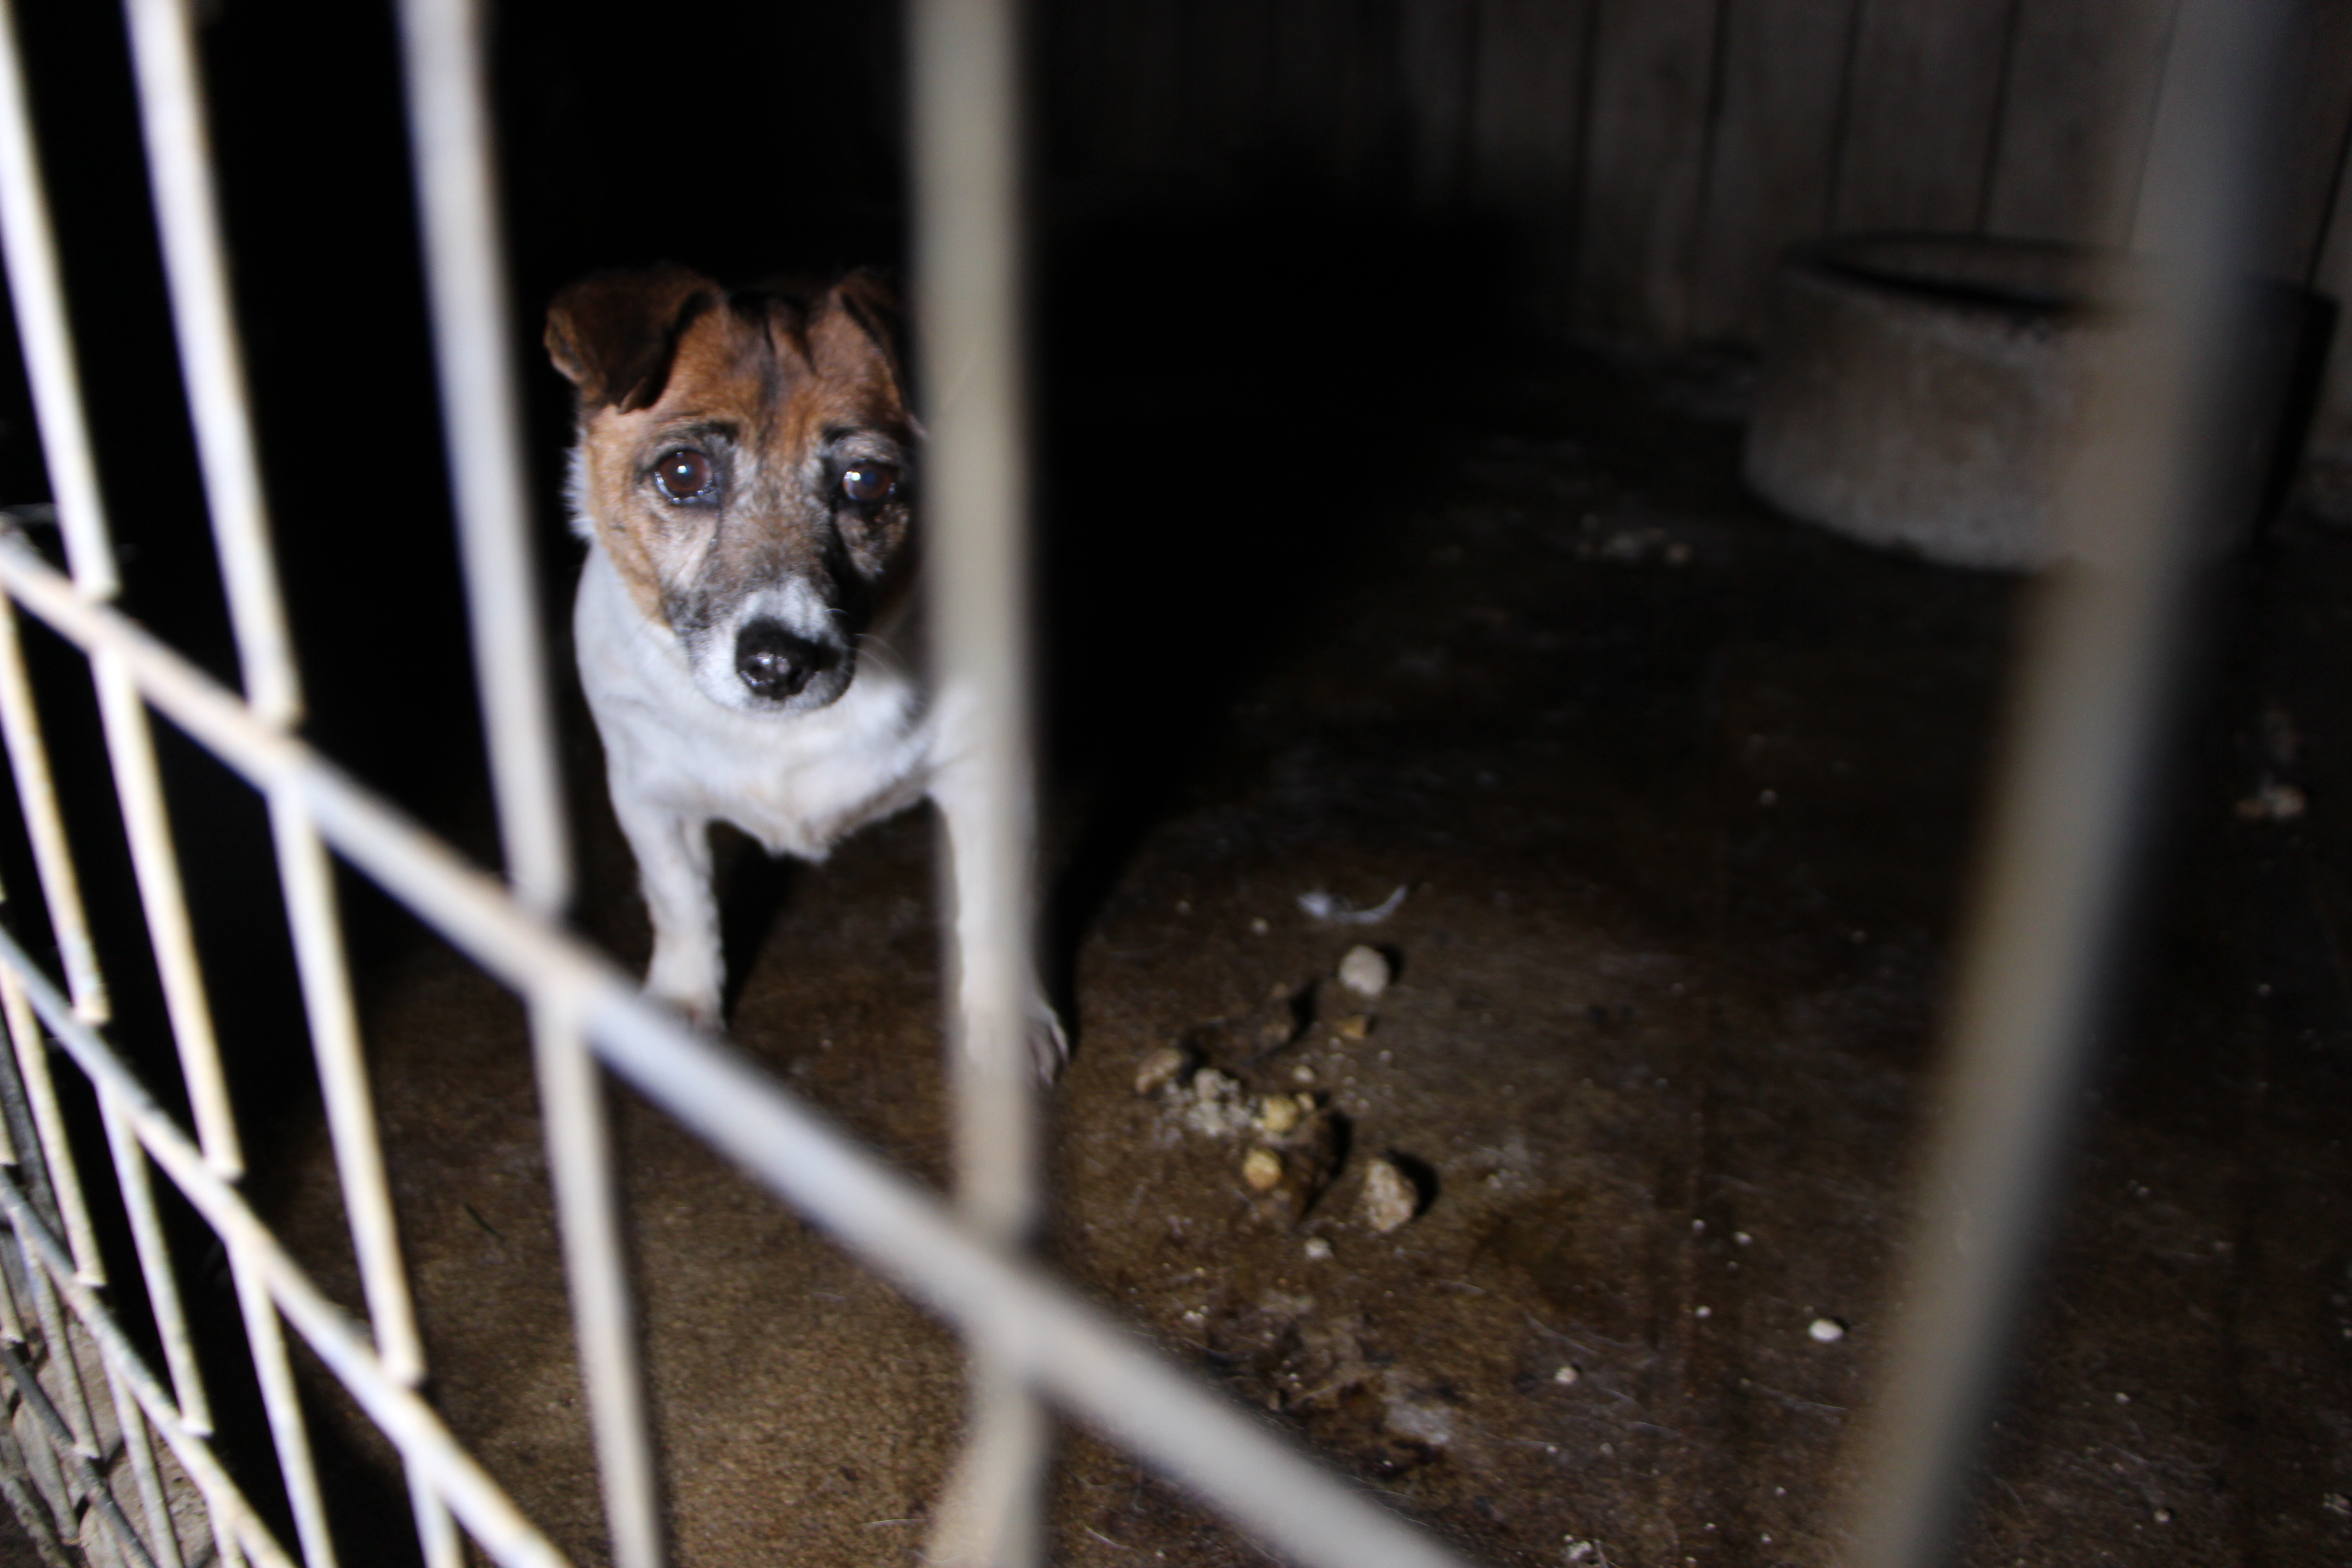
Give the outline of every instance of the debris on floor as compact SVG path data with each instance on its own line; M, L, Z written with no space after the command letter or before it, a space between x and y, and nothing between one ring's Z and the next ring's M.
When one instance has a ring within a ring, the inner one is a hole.
M1349 949L1339 966L1338 976L1342 985L1367 1002L1377 1001L1387 989L1391 980L1391 965L1386 956L1377 949L1363 944Z
M1400 884L1382 902L1368 908L1360 908L1328 890L1318 889L1300 895L1297 900L1298 907L1312 918L1327 923L1369 925L1382 923L1397 912L1408 897L1408 887Z
M1415 1183L1392 1157L1381 1157L1368 1163L1359 1208L1364 1222L1373 1230L1384 1234L1397 1230L1414 1219L1421 1210L1422 1195Z

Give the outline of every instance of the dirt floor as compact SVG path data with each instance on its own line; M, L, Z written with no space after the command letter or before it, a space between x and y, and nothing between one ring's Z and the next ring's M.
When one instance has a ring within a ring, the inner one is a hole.
M1871 554L1769 516L1736 486L1738 369L1559 361L1481 389L1417 480L1368 504L1366 528L1307 565L1287 618L1121 837L1101 787L1079 779L1048 810L1065 896L1076 1055L1052 1101L1053 1267L1201 1372L1485 1562L1534 1564L1814 1564L1832 1559L1847 1441L1885 1341L1894 1251L2017 592L2014 584ZM1961 1560L1971 1563L2305 1563L2352 1559L2352 1155L2346 1152L2352 872L2340 803L2352 797L2352 535L2289 517L2219 594L2219 663L2145 896L2150 928L2043 1276ZM914 1562L958 1422L958 1352L948 1335L673 1126L631 1104L622 1126L677 1560L688 1567ZM454 1427L578 1562L605 1561L551 1224L529 1054L515 1006L447 952L423 942L372 979L366 1024L440 1402ZM857 838L822 868L777 874L743 859L730 907L751 963L733 1013L736 1041L890 1159L934 1182L944 1167L929 818L914 815ZM1056 1563L1261 1563L1260 1552L1119 1455L1072 1430L1054 1489ZM297 1121L257 1186L342 1299L356 1299L322 1132ZM326 1397L319 1406L353 1563L406 1559L405 1505L378 1451ZM589 928L636 963L646 941L585 736L579 737ZM1267 1096L1311 1097L1271 1197L1244 1180ZM1383 1161L1406 1177L1416 1217L1382 1233L1365 1205ZM1394 971L1376 1002L1335 979L1360 942ZM1172 1046L1201 1071L1139 1094L1138 1073Z

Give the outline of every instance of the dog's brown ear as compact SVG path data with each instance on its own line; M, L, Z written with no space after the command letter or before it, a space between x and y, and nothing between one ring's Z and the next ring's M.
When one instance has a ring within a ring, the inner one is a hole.
M883 355L894 377L904 383L902 351L903 317L897 292L886 276L871 268L860 268L844 275L830 291L831 301L849 316Z
M583 409L610 405L626 413L649 406L662 395L680 334L699 313L722 298L716 283L689 268L666 263L648 268L602 272L566 287L551 304L544 340L553 363L577 388Z

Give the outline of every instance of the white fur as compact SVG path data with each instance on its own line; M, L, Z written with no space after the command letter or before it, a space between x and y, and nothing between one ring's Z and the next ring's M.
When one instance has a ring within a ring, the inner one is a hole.
M592 531L575 605L574 629L580 675L604 745L613 805L637 861L656 940L646 989L708 1025L718 1021L724 975L707 828L714 818L730 821L772 852L819 861L843 836L930 795L947 817L958 881L965 880L979 847L976 835L957 832L960 802L970 795L954 763L962 748L942 741L950 726L877 637L861 638L854 678L837 701L810 711L746 713L705 694L678 637L644 614ZM1032 1044L1041 1073L1049 1078L1066 1048L1049 1007L1032 1002ZM984 935L958 921L959 950L972 952ZM975 997L962 997L969 1019Z

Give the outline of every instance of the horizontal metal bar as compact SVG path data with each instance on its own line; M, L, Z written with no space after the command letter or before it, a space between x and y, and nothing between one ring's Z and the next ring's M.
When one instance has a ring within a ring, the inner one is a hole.
M0 584L78 646L108 647L122 658L157 709L260 787L300 790L326 838L364 872L520 994L577 1006L602 1057L649 1097L885 1270L912 1294L994 1349L1072 1412L1173 1473L1218 1507L1302 1562L1340 1568L1431 1568L1461 1562L1305 1457L1250 1415L1178 1372L1111 1320L1036 1273L971 1238L940 1204L873 1158L731 1049L693 1032L651 1002L610 961L520 909L499 884L297 742L258 721L228 690L119 613L83 598L20 538L0 537ZM210 1173L174 1168L142 1124L142 1138L184 1189L196 1178L258 1227ZM76 1027L68 1050L100 1049L92 1032ZM175 1159L194 1154L165 1121ZM45 982L34 994L57 999Z
M457 1443L428 1403L388 1372L360 1323L325 1296L285 1250L236 1189L218 1179L196 1147L99 1034L75 1018L66 1000L8 932L0 928L0 962L20 973L29 997L67 1053L103 1095L111 1095L151 1155L228 1247L257 1267L277 1308L400 1451L404 1461L447 1502L487 1552L510 1568L570 1568L566 1560Z

